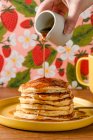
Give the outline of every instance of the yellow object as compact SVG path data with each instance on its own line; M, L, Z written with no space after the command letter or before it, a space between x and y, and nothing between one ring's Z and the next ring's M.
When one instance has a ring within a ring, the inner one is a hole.
M70 121L56 122L48 121L50 122L46 121L34 121L30 120L18 119L14 118L13 113L15 110L16 106L19 102L18 97L14 97L12 98L11 98L0 100L0 124L13 128L24 130L37 131L64 131L76 129L84 127L89 125L93 123L93 110L91 109L92 110L87 109L87 112L88 114L90 116L82 119ZM90 102L86 100L78 98L74 98L75 107L76 106L93 106L93 103Z
M91 55L87 56L89 57L83 57L78 60L76 66L76 75L77 79L79 82L81 84L85 86L88 86L93 94L93 56ZM89 82L87 83L83 81L80 71L80 67L82 59L83 60L88 60L89 62Z

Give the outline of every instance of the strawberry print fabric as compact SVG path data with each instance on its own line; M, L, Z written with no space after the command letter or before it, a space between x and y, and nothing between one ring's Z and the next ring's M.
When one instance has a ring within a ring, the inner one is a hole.
M76 66L77 60L81 57L88 56L88 54L92 54L93 52L93 8L92 6L82 13L79 18L76 26L73 32L73 35L71 39L63 46L55 46L46 41L45 46L45 62L43 60L43 52L42 43L39 36L35 33L34 26L34 18L39 5L43 0L0 0L0 85L4 87L8 86L9 87L19 87L20 85L21 84L26 82L31 79L35 79L40 77L44 75L43 66L44 63L45 63L45 76L48 77L53 77L60 78L64 80L69 82L70 86L73 88L79 89L86 88L81 85L78 82L76 78ZM86 61L82 61L81 66L81 73L84 80L87 81L88 75L88 62Z

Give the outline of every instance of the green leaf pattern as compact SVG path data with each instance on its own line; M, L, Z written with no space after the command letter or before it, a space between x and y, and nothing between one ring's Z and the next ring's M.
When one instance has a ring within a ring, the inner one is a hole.
M89 24L85 24L85 25L78 26L74 31L72 38L72 39L75 45L76 44L77 44L81 46L81 47L85 47L83 46L87 45L92 41L93 37L93 26Z
M31 17L35 16L36 12L35 13L35 8L37 5L35 1L33 0L31 4L32 5L26 5L24 1L25 0L12 0L11 3L15 6L17 11L21 13L26 17Z
M1 22L0 25L0 41L4 40L3 39L3 37L6 32L6 30L2 24Z
M76 70L75 66L70 63L68 63L66 71L67 79L70 84L73 82L71 81L76 81Z
M72 38L71 40L73 41L74 45L78 45L80 46L80 50L83 49L86 51L87 51L87 45L91 45L91 46L90 50L93 46L93 25L91 25L90 17L89 17L85 19L82 19L83 23L84 24L80 24L74 29ZM36 70L42 67L42 65L38 66L35 65L32 56L32 50L29 49L25 57L25 59L22 65L22 69L22 70L20 70L16 73L16 77L15 78L11 78L8 82L7 86L10 87L18 87L22 84L30 80L31 70L32 69ZM32 2L31 4L27 4L26 5L25 0L11 0L10 3L15 7L16 11L19 16L18 19L20 16L20 15L24 17L25 19L32 18L33 22L34 22L33 18L35 17L36 11L35 9L38 5L36 0L32 0ZM67 61L66 61L61 62L65 64L64 66L62 63L61 69L65 69L66 72L66 76L69 83L72 84L73 81L77 81L76 74L76 63L72 61L70 64L69 60ZM50 47L51 51L51 55L48 57L47 61L49 64L50 65L55 64L55 62L57 58L57 55L60 59L60 57L56 49L57 48L52 47L51 45L47 43L49 45L46 47ZM0 42L1 42L6 39L4 39L4 35L5 35L7 31L4 27L4 25L2 25L2 20L0 23ZM45 0L40 0L39 3L43 2ZM1 48L0 53L1 54L3 55L2 50ZM58 74L59 69L57 69L56 73ZM79 83L77 84L81 86ZM21 23L20 21L19 25ZM93 53L93 48L92 51ZM23 70L24 69L25 67L25 70ZM25 30L24 28L23 30ZM66 66L67 64L67 68ZM39 41L39 38L38 39Z
M16 77L11 79L8 83L8 87L19 87L21 84L25 83L30 80L30 70L29 69L22 72L18 72L16 75Z

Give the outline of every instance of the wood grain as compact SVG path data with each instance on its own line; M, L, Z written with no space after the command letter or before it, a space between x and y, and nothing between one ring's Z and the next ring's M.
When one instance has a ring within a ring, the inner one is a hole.
M0 140L40 140L38 139L43 140L90 140L88 139L92 140L93 138L93 125L91 125L87 127L71 131L61 132L34 132L22 131L14 129L13 129L0 125ZM0 88L0 99L1 99L9 97L18 96L20 93L16 90L18 89L10 88ZM73 90L73 94L78 97L80 97L86 99L87 99L93 102L93 94L88 90L84 90L76 91L78 90Z

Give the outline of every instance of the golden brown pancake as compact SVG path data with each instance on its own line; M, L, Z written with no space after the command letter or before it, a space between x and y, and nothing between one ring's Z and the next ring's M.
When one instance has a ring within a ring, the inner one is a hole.
M19 88L19 90L21 93L21 97L19 98L20 102L20 106L19 104L16 108L16 112L14 114L15 117L33 120L53 120L57 121L62 120L68 120L72 119L73 115L73 107L74 109L73 102L73 95L70 89L68 89L68 83L67 83L62 80L54 78L38 78L40 79L33 80L21 85Z
M59 107L57 106L48 105L34 104L20 104L21 107L27 109L31 109L44 110L62 110L65 109L63 108L67 106L60 106ZM72 104L74 103L72 103L68 105L69 106Z
M55 117L56 116L52 117L54 116L50 117L45 116L30 114L28 114L21 111L16 111L14 114L15 117L29 120L40 120L38 121L42 120L47 121L45 120L59 121L64 121L73 119L74 115L74 113L67 115L63 115Z
M21 107L21 105L18 105L16 110L18 111L22 111L27 114L32 114L46 116L54 116L67 115L72 113L73 111L73 104L72 104L68 107L69 106L65 106L63 110L43 110L39 109L41 110L37 109L39 110L33 109L26 109Z
M40 93L27 93L29 94L25 93L22 93L21 96L22 97L26 98L24 97L30 97L37 100L41 100L52 101L61 99L70 98L68 97L73 98L73 95L71 91L67 92L69 91L62 93L48 93L50 94L42 93L44 94Z
M60 106L66 106L72 103L72 102L71 98L60 99L55 101L49 101L37 100L32 98L26 97L27 98L20 97L19 99L21 104L32 104L30 105L35 104L47 105Z
M35 92L40 93L44 92L45 93L62 92L62 93L67 91L68 87L68 84L65 82L61 80L53 78L40 78L32 81L26 82L28 83L23 84L19 87L19 91L23 93L30 93L28 92L33 93L37 93Z

